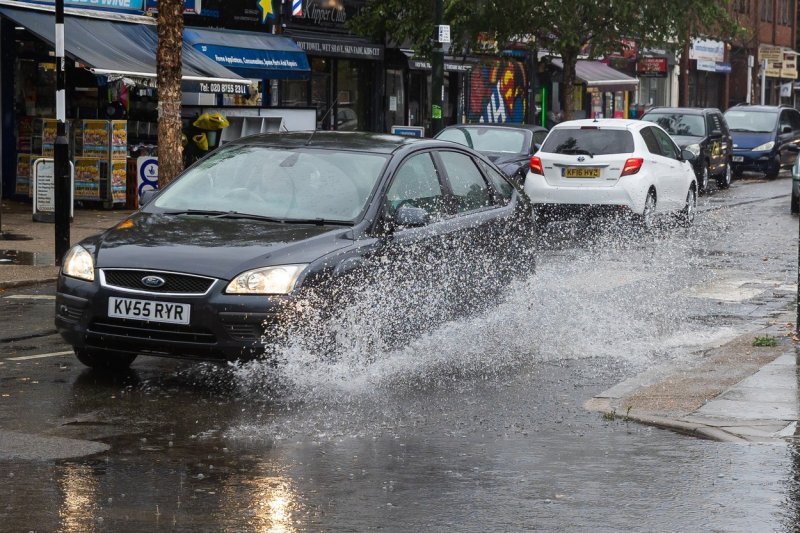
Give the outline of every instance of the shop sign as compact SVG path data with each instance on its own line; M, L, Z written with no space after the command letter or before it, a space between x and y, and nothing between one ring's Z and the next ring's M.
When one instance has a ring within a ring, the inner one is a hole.
M421 138L424 137L424 127L408 126L391 126L391 134L396 135Z
M792 53L784 53L784 58L783 58L780 76L781 78L792 79L797 79L797 56Z
M644 77L665 77L667 73L667 58L663 57L643 57L638 60L636 70L638 75Z
M33 172L33 220L41 222L54 222L55 206L55 181L54 160L51 158L41 158L34 161ZM70 161L70 219L74 214L74 165Z
M696 71L702 71L711 72L723 74L727 74L731 72L731 67L730 63L712 61L702 60L697 60Z
M151 156L142 156L137 158L137 205L141 205L141 197L144 192L150 190L158 190L158 158Z
M468 63L458 63L445 61L444 66L444 70L450 72L468 72L473 69L473 65ZM409 62L409 68L413 70L424 70L428 71L432 70L432 66L430 62L422 60L410 59Z
M184 0L184 14L199 15L202 11L202 0ZM145 11L148 13L154 14L158 12L158 0L145 0Z
M239 84L219 82L204 82L187 80L183 80L181 86L183 92L192 93L215 94L230 94L248 96L250 95L249 86L244 84Z
M259 32L268 31L274 21L274 16L276 12L273 4L273 0L226 0L220 3L222 26L227 29L240 29ZM200 15L207 15L204 12Z
M694 39L692 42L689 53L689 58L700 61L717 62L724 62L725 48L724 42L705 39Z
M325 28L337 28L344 29L346 22L357 16L366 6L366 0L302 0L302 8L299 15L294 14L292 8L292 2L284 2L283 15L288 27L311 26Z
M382 60L384 51L383 47L379 45L356 43L349 43L345 41L330 41L319 39L294 37L295 41L301 49L310 55L339 57L363 59Z
M771 62L779 62L783 60L784 53L782 48L777 46L761 45L758 50L758 58L759 62L766 60L766 61Z
M130 12L138 12L140 13L144 11L144 0L64 0L64 5L70 7L79 7L95 9ZM38 4L55 5L55 0L31 0L27 1L23 1L23 3Z

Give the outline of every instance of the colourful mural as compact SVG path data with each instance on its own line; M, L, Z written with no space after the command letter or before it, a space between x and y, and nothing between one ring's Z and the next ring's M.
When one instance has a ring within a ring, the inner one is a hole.
M521 62L499 59L494 61L478 65L472 69L469 79L468 91L467 120L472 123L523 123L525 115L525 93L526 81L524 69Z

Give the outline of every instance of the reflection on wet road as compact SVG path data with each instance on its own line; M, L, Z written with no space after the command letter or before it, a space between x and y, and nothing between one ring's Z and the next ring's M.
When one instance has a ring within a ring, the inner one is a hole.
M321 363L297 347L280 365L248 364L234 369L144 358L124 378L104 378L84 369L68 355L15 361L9 358L64 350L55 339L13 341L0 346L0 428L39 437L30 453L38 458L0 457L0 522L10 530L114 531L123 530L364 530L368 529L474 531L499 530L792 530L800 521L800 446L728 445L702 441L585 412L581 404L595 393L657 364L690 358L698 348L721 343L793 304L797 220L788 215L788 197L706 212L691 231L669 228L634 244L613 229L558 227L544 241L537 276L516 283L501 302L484 313L445 325L399 349L378 351L365 359L357 349ZM787 180L736 187L713 198L772 197ZM86 440L106 443L111 450L86 456L79 451ZM56 439L71 439L76 455L62 458ZM40 312L30 303L25 316Z

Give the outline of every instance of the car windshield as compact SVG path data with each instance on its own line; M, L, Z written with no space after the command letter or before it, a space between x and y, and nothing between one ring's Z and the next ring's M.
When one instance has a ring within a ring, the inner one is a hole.
M705 128L705 121L703 115L695 115L671 113L648 113L643 118L643 120L656 123L668 133L674 136L693 136L702 137L706 135Z
M767 133L775 131L778 117L778 113L773 111L752 111L730 110L724 115L730 131Z
M154 203L155 207L168 211L235 213L278 219L283 221L302 220L318 220L348 222L354 222L363 211L380 176L388 156L361 152L300 148L288 149L254 145L239 145L221 149L189 170L158 196Z
M526 137L524 131L504 128L468 127L446 128L438 135L437 139L455 142L472 148L480 152L507 153L529 153L529 144L526 145Z
M541 149L542 152L563 154L602 155L626 153L634 152L634 143L631 133L626 130L591 127L573 128L563 127L565 128L554 128L550 133Z

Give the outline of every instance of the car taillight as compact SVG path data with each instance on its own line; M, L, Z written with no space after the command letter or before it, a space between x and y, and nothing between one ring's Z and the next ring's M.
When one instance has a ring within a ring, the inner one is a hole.
M643 163L643 158L628 158L623 167L620 177L630 175L636 174L640 169Z
M544 175L542 163L540 158L536 156L532 156L530 162L530 171L535 174Z

